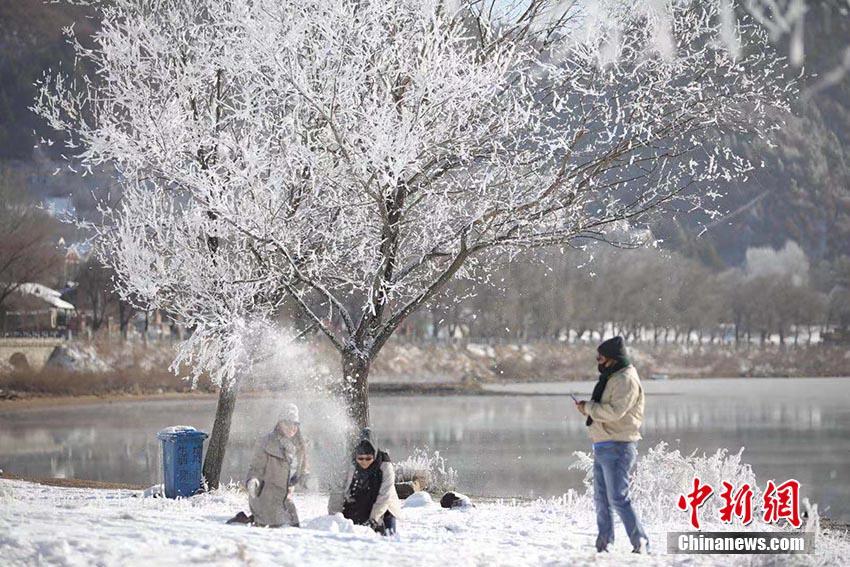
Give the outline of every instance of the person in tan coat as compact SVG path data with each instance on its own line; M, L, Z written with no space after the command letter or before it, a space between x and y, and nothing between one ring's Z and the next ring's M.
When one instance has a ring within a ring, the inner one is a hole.
M643 420L644 406L644 394L638 373L629 360L623 338L619 336L603 342L597 349L597 362L600 375L590 401L576 401L576 408L586 419L586 423L593 446L594 456L594 499L597 516L598 535L595 546L599 552L606 551L614 539L612 509L619 515L625 527L635 554L648 549L648 538L633 508L629 495L629 474L636 460L637 454L636 444L641 438L640 429Z
M293 404L287 404L279 416L277 423L273 431L261 437L258 443L247 473L246 487L249 495L249 504L252 515L248 516L241 512L228 523L252 523L258 526L276 527L287 526L299 526L298 514L292 499L292 492L296 485L305 483L307 475L307 457L305 445L300 429L298 408Z

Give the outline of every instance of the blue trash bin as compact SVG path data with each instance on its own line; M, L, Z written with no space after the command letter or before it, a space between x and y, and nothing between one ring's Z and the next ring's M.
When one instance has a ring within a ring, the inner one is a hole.
M164 491L167 498L187 497L195 494L201 489L203 446L203 442L209 435L190 426L175 426L164 429L157 433L157 438L162 442L163 458L163 473Z

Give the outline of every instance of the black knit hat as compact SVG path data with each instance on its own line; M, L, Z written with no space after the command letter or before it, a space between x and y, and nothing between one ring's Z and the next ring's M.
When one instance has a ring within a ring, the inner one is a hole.
M622 336L616 336L601 343L597 349L598 353L606 357L613 359L622 359L627 357L627 352L624 340Z
M373 444L367 439L362 439L359 443L355 448L354 453L356 455L376 455L376 450Z

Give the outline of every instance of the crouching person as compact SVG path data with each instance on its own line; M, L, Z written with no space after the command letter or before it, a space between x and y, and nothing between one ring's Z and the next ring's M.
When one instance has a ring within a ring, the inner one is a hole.
M288 404L281 413L273 431L262 437L259 441L247 475L247 487L252 520L255 525L272 527L289 526L299 527L298 513L292 500L292 492L297 483L305 483L307 474L307 459L305 444L301 434L298 408L293 404Z
M396 531L396 520L400 515L400 503L395 486L395 473L393 465L386 452L377 450L367 436L355 448L352 464L348 471L343 490L331 493L328 509L329 514L342 513L344 517L351 520L356 524L369 526L382 535L393 535Z

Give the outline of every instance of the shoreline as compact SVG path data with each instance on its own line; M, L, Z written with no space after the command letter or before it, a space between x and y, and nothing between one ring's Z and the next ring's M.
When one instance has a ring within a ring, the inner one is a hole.
M217 400L218 392L202 392L198 391L180 392L143 393L139 394L121 393L74 395L35 394L26 392L0 392L0 396L5 393L14 397L0 397L0 412L19 410L69 406L82 406L129 402L181 400ZM388 396L433 396L437 397L460 396L474 396L569 397L569 393L505 391L485 389L486 385L503 386L537 384L564 384L586 382L593 380L530 380L528 381L508 381L483 384L476 383L468 384L455 382L437 383L382 382L370 384L370 395L377 397ZM731 377L699 378L685 377L662 380L643 379L644 382L655 382L670 383L682 380L761 380L770 379L793 380L828 379L842 380L850 378L850 376L822 376L790 377L778 376L776 377ZM245 391L239 397L248 399L281 394L275 391ZM652 395L676 395L672 394L656 393Z
M0 473L0 480L13 480L37 484L45 486L50 486L64 488L96 489L101 490L111 489L116 490L144 491L147 487L141 485L122 483L69 478L31 477L22 476L4 471Z

